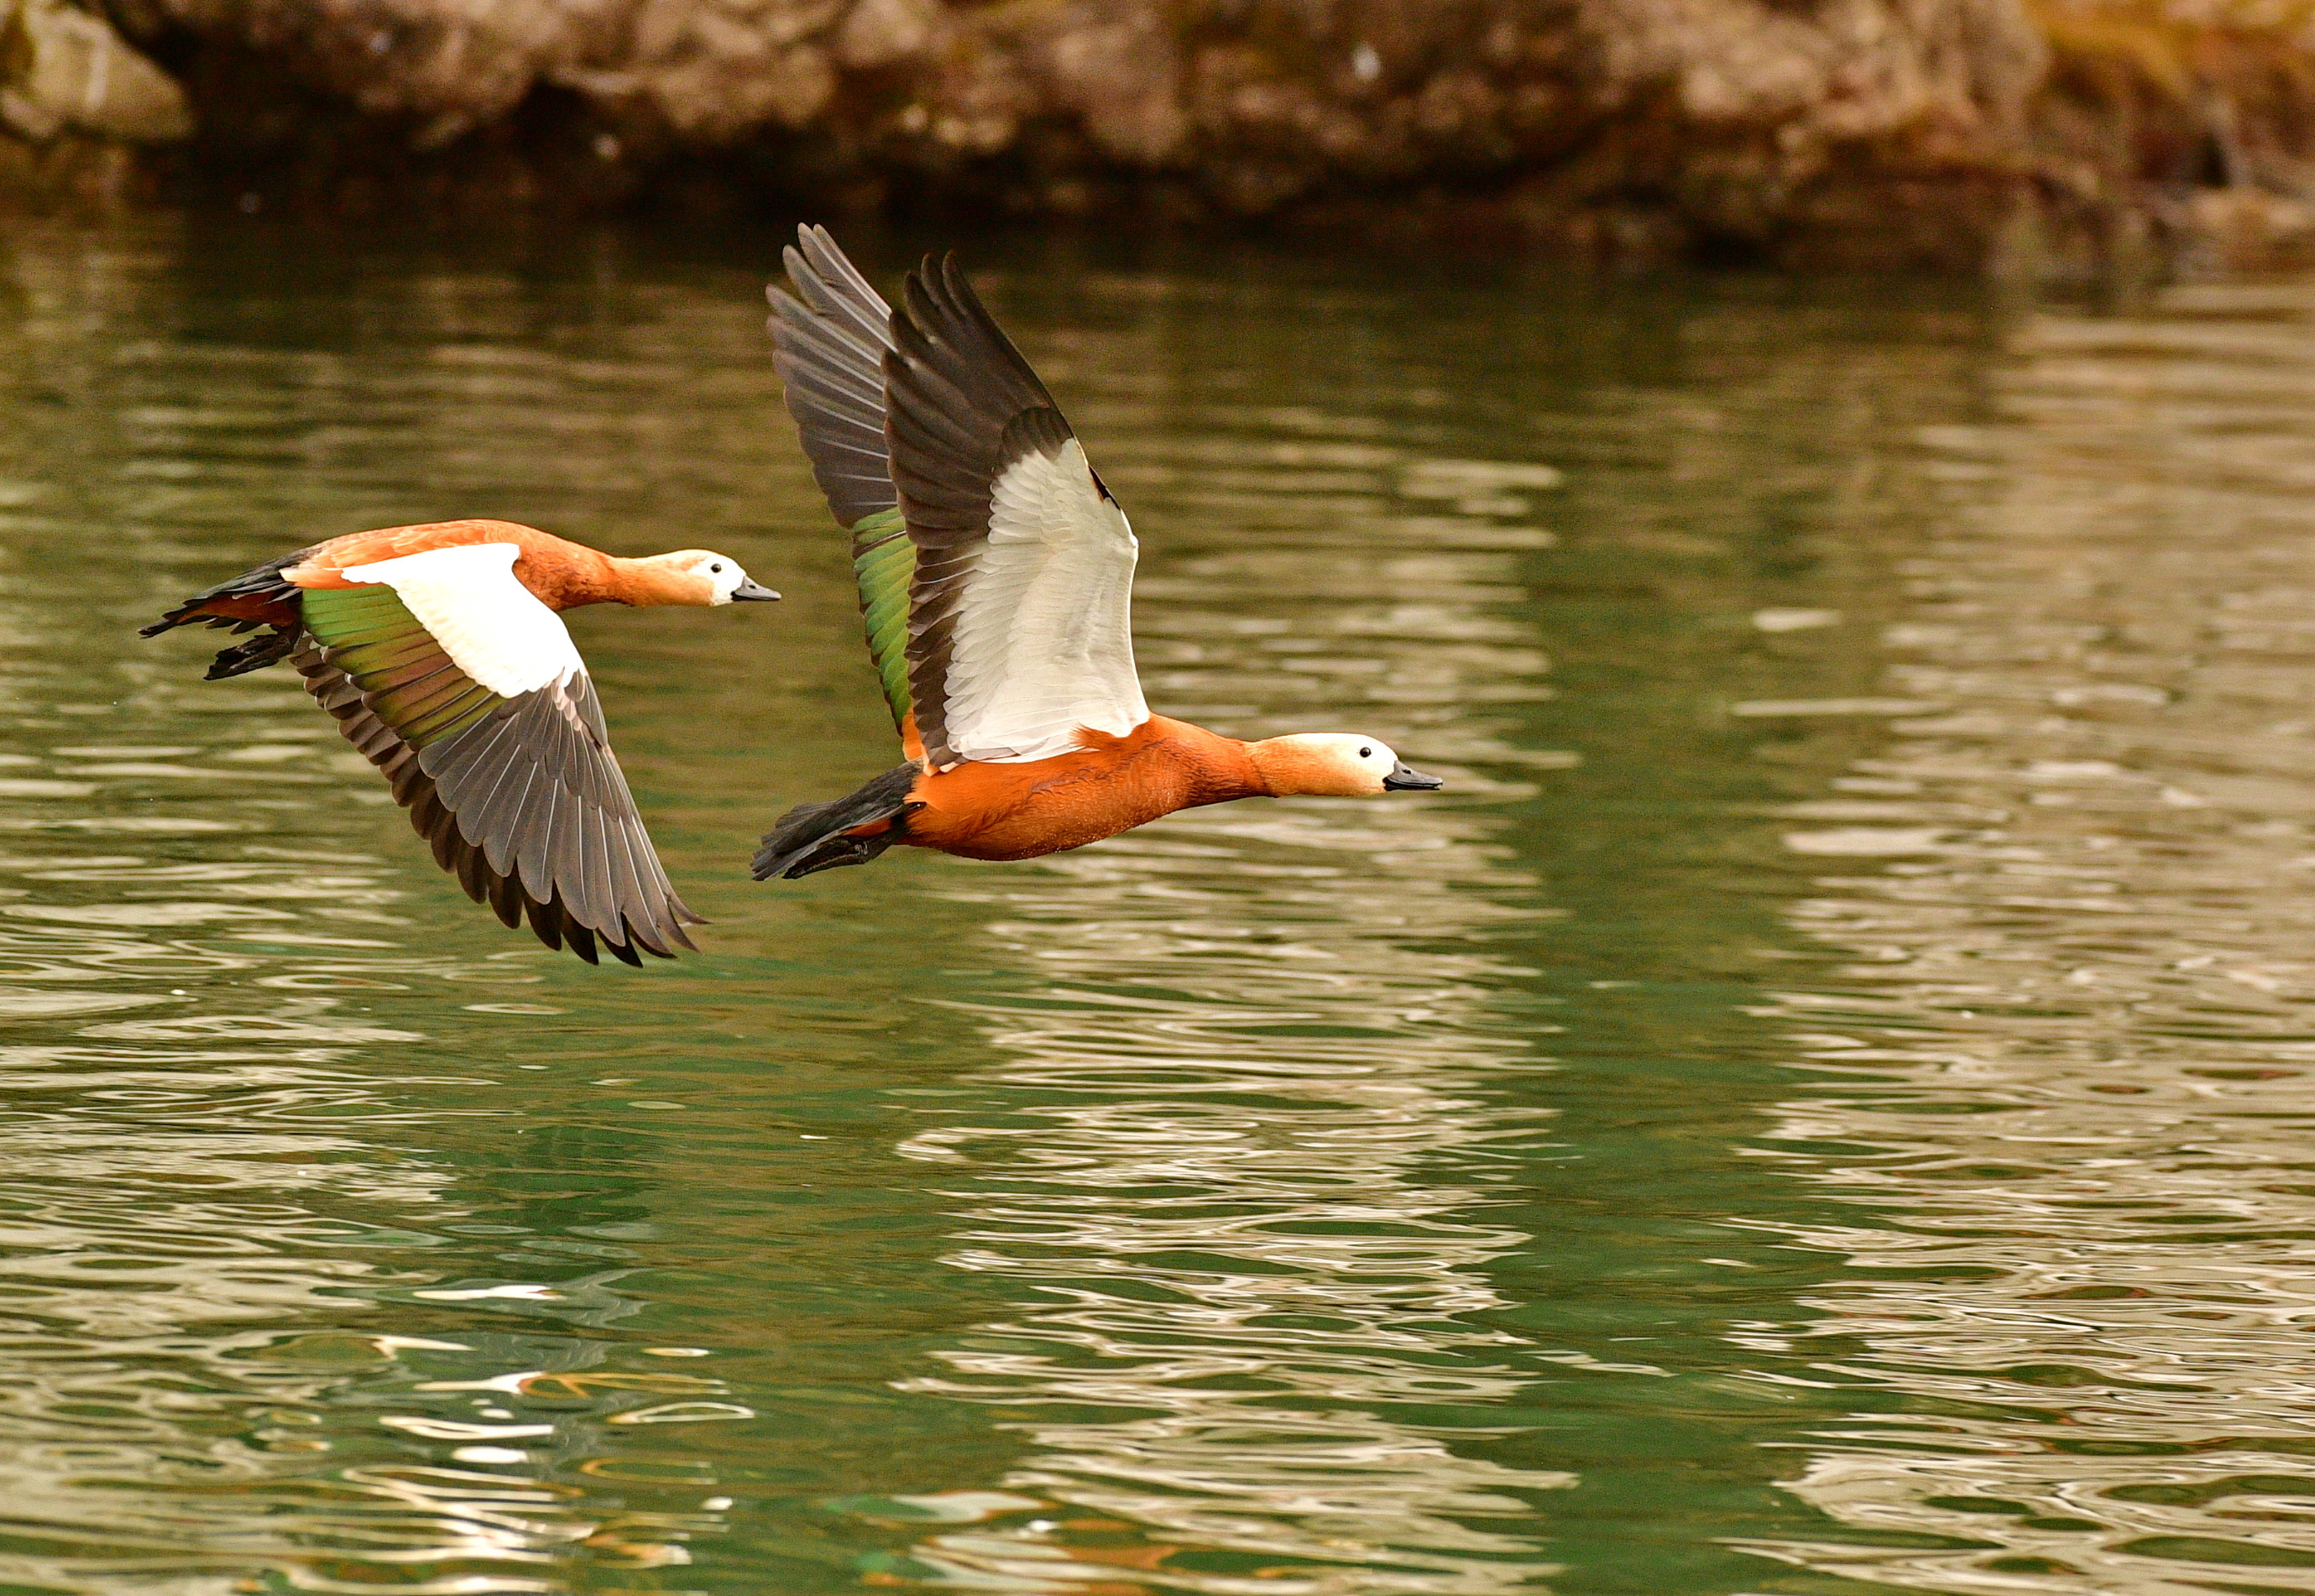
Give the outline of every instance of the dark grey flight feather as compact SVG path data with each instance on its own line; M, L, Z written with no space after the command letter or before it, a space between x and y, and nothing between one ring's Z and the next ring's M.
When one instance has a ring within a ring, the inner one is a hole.
M847 528L896 502L887 457L883 358L892 346L891 307L840 252L825 227L800 226L798 244L784 251L784 261L795 294L769 287L776 367L785 386L786 400L818 482L838 523Z
M683 927L704 922L674 894L607 740L599 700L584 675L501 702L480 721L452 736L415 749L371 707L370 698L309 639L291 659L317 702L338 720L342 732L386 776L439 864L511 928L528 921L543 942L597 963L599 946L629 964L640 964L642 953L672 958L675 947L694 948Z
M1054 454L1075 435L1040 378L985 308L950 255L936 262L929 257L906 279L902 311L891 318L893 350L884 357L885 427L892 481L918 556L909 616L909 679L917 725L931 767L943 770L959 758L947 741L945 683L960 603L987 545L995 484L1008 466L1033 452Z

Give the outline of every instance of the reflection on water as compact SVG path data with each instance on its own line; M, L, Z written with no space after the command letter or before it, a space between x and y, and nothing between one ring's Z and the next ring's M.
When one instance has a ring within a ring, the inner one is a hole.
M1832 785L1860 795L1850 847L1891 856L1822 880L1795 920L1854 957L1843 993L1787 1006L1806 1058L1855 1085L1793 1104L1776 1135L1809 1151L1800 1166L1860 1206L1853 1220L1796 1232L1888 1280L1825 1295L1818 1334L1841 1342L1823 1377L1875 1396L1870 1419L1818 1446L1796 1489L1852 1525L1923 1536L1914 1549L1787 1550L1799 1561L1926 1590L2315 1591L2315 1415L2304 1352L2315 1306L2310 1148L2310 822L2315 812L2310 662L2315 661L2315 550L2307 537L2307 401L2315 395L2315 295L2295 287L2178 289L2148 322L2041 318L2020 328L1976 419L1922 434L1923 471L1939 503L1935 529L1906 566L1910 603L1886 635L1892 688L1938 704Z
M1993 310L1957 290L1681 282L1591 289L1504 269L1416 283L1316 259L1078 258L1064 244L984 241L990 288L1144 528L1139 640L1152 702L1229 732L1370 731L1453 784L1407 802L1246 803L1193 812L1082 853L1007 867L909 856L767 890L741 872L763 821L889 761L843 559L779 412L756 296L775 241L496 240L389 255L295 235L19 230L0 242L0 1592L758 1592L909 1587L1070 1593L2144 1592L2315 1590L2308 1380L2305 889L2315 851L2303 401L2315 392L2315 295L2295 285L2180 289L2133 321ZM332 531L460 513L511 515L615 548L727 547L791 595L777 609L578 616L625 760L712 951L671 969L589 971L503 935L430 866L370 773L287 680L200 681L200 643L129 633L190 587Z

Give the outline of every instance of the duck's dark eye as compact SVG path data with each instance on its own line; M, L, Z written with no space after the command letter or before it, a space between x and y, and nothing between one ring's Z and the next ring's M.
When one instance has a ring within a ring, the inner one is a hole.
M709 570L711 574L721 574L724 569L721 562L711 563Z
M1374 755L1371 747L1362 747L1359 751L1359 756L1362 759L1370 758Z

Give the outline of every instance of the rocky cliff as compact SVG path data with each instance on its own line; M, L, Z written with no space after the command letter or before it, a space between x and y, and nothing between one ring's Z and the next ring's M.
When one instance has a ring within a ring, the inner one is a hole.
M43 164L151 192L325 208L784 203L824 214L883 208L1348 226L1409 236L1449 233L1610 257L1716 256L1795 262L1986 265L2039 236L2057 258L2083 261L2254 226L2289 227L2314 154L2315 60L2290 19L2173 18L2157 1L1814 0L0 0L0 58L1 186Z

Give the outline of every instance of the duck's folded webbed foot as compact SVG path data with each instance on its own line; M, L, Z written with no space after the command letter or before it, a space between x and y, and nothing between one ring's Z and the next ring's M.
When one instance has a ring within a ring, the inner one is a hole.
M888 828L874 835L863 837L844 833L820 838L803 848L781 855L767 847L758 857L755 867L756 879L796 879L832 868L865 864L879 856L900 839L895 829Z
M780 818L753 860L752 873L756 880L796 879L822 870L868 863L904 838L908 811L917 807L909 795L922 768L912 761L891 770L843 799L796 806Z
M303 629L299 626L274 627L261 636L246 639L220 651L204 675L206 680L219 680L264 668L284 660L297 648Z

